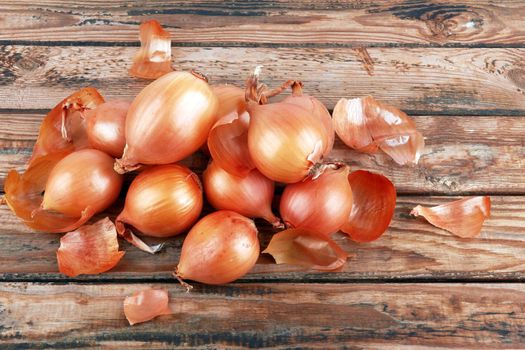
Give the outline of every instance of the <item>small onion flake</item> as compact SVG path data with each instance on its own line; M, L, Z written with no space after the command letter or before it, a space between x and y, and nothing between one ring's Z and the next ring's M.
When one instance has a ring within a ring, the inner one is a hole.
M168 291L161 289L154 289L150 288L142 291L137 292L130 296L126 297L123 303L124 313L130 325L149 321L160 315L167 315L172 313L169 307L169 302Z

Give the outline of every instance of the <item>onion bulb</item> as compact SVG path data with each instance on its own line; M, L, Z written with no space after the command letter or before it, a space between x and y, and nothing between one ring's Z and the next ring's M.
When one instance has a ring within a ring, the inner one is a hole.
M259 255L259 244L256 227L253 221L235 212L223 210L215 212L204 217L191 229L183 243L180 260L177 267L176 276L180 279L188 279L208 284L223 284L231 282L245 275L255 264Z
M235 111L238 115L240 115L245 112L247 107L245 99L245 94L244 90L236 86L228 84L220 84L211 86L213 92L218 100L218 108L216 113L216 117L215 121L217 121Z
M411 211L411 215L418 216L423 216L428 222L437 227L448 231L459 237L466 238L472 238L479 235L484 221L490 216L491 202L490 197L486 196L479 196L475 197L468 197L448 203L432 207L425 207L418 205Z
M286 226L290 228L300 228L321 235L328 236L338 231L346 222L352 208L352 190L347 178L349 170L347 166L337 167L339 166L330 166L316 179L309 178L302 182L287 185L282 195L280 205L280 212Z
M281 222L272 212L271 206L274 193L274 182L263 175L255 168L245 176L240 177L230 174L220 167L215 161L211 161L203 174L203 180L206 196L211 205L218 210L231 210L248 217L257 218L262 218L271 223L275 227L281 227Z
M124 132L126 115L131 102L119 100L105 102L92 110L85 113L87 124L86 130L89 143L91 147L102 151L116 158L121 157L126 143Z
M121 175L117 174L113 169L113 158L99 150L91 149L84 149L70 154L58 162L52 170L47 181L41 207L47 211L55 211L73 217L79 217L86 208L91 208L95 213L103 211L113 203L119 195L123 180Z
M116 219L116 224L118 232L133 244L142 249L135 241L128 239L125 224L131 225L145 235L157 237L170 237L181 233L188 229L197 219L202 211L203 199L200 181L195 173L183 166L172 164L170 165L154 166L140 173L132 182L126 196L125 205L123 210Z
M173 72L165 75L148 85L139 93L130 106L126 119L125 135L127 143L122 157L115 165L115 169L121 173L137 169L142 164L168 164L181 160L196 151L206 140L214 121L217 109L217 99L205 79L194 72Z

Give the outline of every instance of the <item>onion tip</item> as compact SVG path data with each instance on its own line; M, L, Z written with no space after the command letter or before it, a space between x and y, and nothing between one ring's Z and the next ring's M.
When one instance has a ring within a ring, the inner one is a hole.
M181 285L182 286L186 289L186 293L189 293L193 288L193 286L183 280L177 273L177 271L176 271L172 273L173 277L176 278Z

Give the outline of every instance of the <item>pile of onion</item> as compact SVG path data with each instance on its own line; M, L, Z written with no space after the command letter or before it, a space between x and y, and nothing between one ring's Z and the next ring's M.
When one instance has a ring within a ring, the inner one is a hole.
M68 276L102 273L116 266L125 252L119 249L118 236L150 254L159 251L163 244L148 245L136 234L166 240L170 237L187 233L174 276L185 285L187 280L211 284L225 284L242 277L253 268L260 254L258 231L254 219L263 219L272 225L275 233L263 253L271 254L278 264L291 264L322 271L341 271L350 255L331 237L340 230L355 242L370 242L382 236L390 225L396 206L396 188L384 175L363 170L350 169L348 165L330 161L329 156L334 144L335 132L348 147L367 153L385 152L398 164L417 164L425 141L405 112L369 97L339 100L331 116L321 101L303 92L302 82L289 80L273 90L259 81L259 68L247 79L245 89L232 85L210 85L204 76L196 72L172 71L170 35L155 21L149 21L140 26L141 47L129 72L134 76L156 80L147 85L132 101L105 101L96 89L82 88L56 105L44 119L31 157L23 174L11 169L5 181L3 202L28 226L35 230L60 233L68 232L60 241L57 257L60 271ZM471 197L432 207L417 206L411 213L460 237L467 238L479 235L483 222L490 214L490 197ZM127 298L123 307L131 325L170 312L167 291L147 289ZM128 174L131 183L126 192L124 204L114 222L107 218L83 225L95 215L108 209L118 199L123 183L123 173L140 171ZM176 163L207 147L211 158L202 176L204 187L197 174L206 166L204 162L192 169ZM201 217L204 204L203 187L208 202L216 211ZM288 90L292 92L277 102L271 98ZM278 204L274 195L276 186L283 191Z

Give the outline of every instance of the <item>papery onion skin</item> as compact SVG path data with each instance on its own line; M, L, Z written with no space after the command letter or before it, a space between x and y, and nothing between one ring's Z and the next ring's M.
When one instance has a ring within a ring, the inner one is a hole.
M401 110L375 99L371 95L363 98L350 99L340 99L334 108L333 115L334 130L346 145L362 152L371 153L377 152L378 147L391 157L397 164L404 165L410 163L417 164L424 147L424 138L416 129L415 123Z
M74 217L79 217L85 208L90 207L96 212L101 212L111 205L117 198L120 192L123 180L121 175L117 174L113 169L114 159L101 151L93 149L84 149L70 154L58 162L49 175L46 185L42 205L42 210L55 211Z
M171 67L171 41L169 32L165 31L156 20L150 20L140 24L140 36L141 46L134 58L132 67L129 70L129 74L135 77L147 79L154 79L173 71Z
M40 125L39 134L33 150L32 156L29 162L29 166L38 158L45 155L58 152L62 152L66 154L89 146L85 129L85 124L82 116L82 112L95 108L104 102L103 98L95 88L87 87L89 88L83 88L72 94L60 102L49 112Z
M131 103L128 101L116 100L103 103L96 108L85 113L87 124L86 130L89 143L91 147L102 151L110 155L115 158L121 157L126 143L125 136L125 118Z
M57 252L57 259L60 272L70 277L75 277L81 274L99 274L107 271L115 267L124 255L125 251L119 251L117 235L114 224L107 217L91 225L86 225L82 226L75 231L69 232L60 239L60 246Z
M148 289L135 293L132 295L125 298L123 305L125 315L130 325L149 321L160 315L167 315L172 313L169 307L169 300L168 291L161 289L156 289L148 288Z
M303 180L311 174L313 166L321 161L328 142L328 135L321 121L309 111L298 105L280 102L266 105L248 104L248 111L251 117L248 135L248 143L251 157L258 170L272 180L285 183L295 183Z
M236 112L232 113L219 120L211 129L208 139L208 148L212 158L225 170L231 174L238 176L246 176L252 170L256 168L251 157L248 146L248 131L250 119L249 115L246 111L240 115Z
M70 153L67 151L61 151L41 156L32 161L25 173L21 174L14 170L9 171L4 184L5 200L10 208L23 222L27 226L35 230L56 233L61 233L70 231L79 227L87 221L95 214L94 210L90 207L85 208L79 217L72 217L56 212L50 212L41 210L43 195L49 175L57 163Z
M471 238L479 236L483 224L486 218L490 218L491 202L490 197L486 196L479 196L475 197L467 197L456 201L432 207L422 207L420 204L411 211L411 215L418 216L422 216L433 225L437 227L448 231L461 238Z
M130 106L126 119L126 146L122 159L118 160L115 167L118 172L124 172L136 169L141 164L168 164L181 160L196 151L206 140L214 121L218 103L217 99L206 81L194 74L186 72L173 72L163 76L147 86L139 93Z
M218 85L212 85L211 88L218 100L218 108L216 113L216 117L215 121L217 121L233 112L235 112L239 115L246 112L247 106L245 99L245 94L244 90L236 86L228 84L220 84Z
M170 237L181 233L188 229L197 219L201 212L203 204L203 197L201 184L196 174L186 167L174 164L155 166L140 173L133 181L127 193L123 211L117 218L117 228L120 234L124 229L121 224L130 224L145 235L157 237Z
M316 179L309 178L301 182L287 185L282 195L280 203L280 213L286 226L290 228L301 228L315 233L321 235L328 236L338 231L347 220L352 208L352 190L348 182L347 178L349 170L345 165L337 169L328 168Z
M236 176L229 173L217 165L216 161L211 161L203 174L203 182L206 196L211 205L218 210L232 210L244 216L252 218L262 218L277 227L281 227L281 222L272 212L271 206L274 193L274 182L263 175L255 168L245 176L241 177Z
M385 176L362 170L352 172L348 176L348 180L352 189L353 197L353 204L352 209L347 221L340 230L349 235L351 239L357 242L369 242L377 239L385 233L392 219L395 210L396 202L396 191L394 185Z
M243 276L254 267L259 255L259 242L257 236L257 230L252 220L232 211L221 210L208 215L201 219L190 231L184 241L182 248L180 260L176 272L178 278L194 280L202 283L218 285L231 282Z
M305 266L312 269L322 271L339 271L344 265L350 255L341 248L332 240L325 236L319 235L307 230L301 229L288 229L275 234L272 238L267 248L262 252L272 255L278 264L289 264Z

